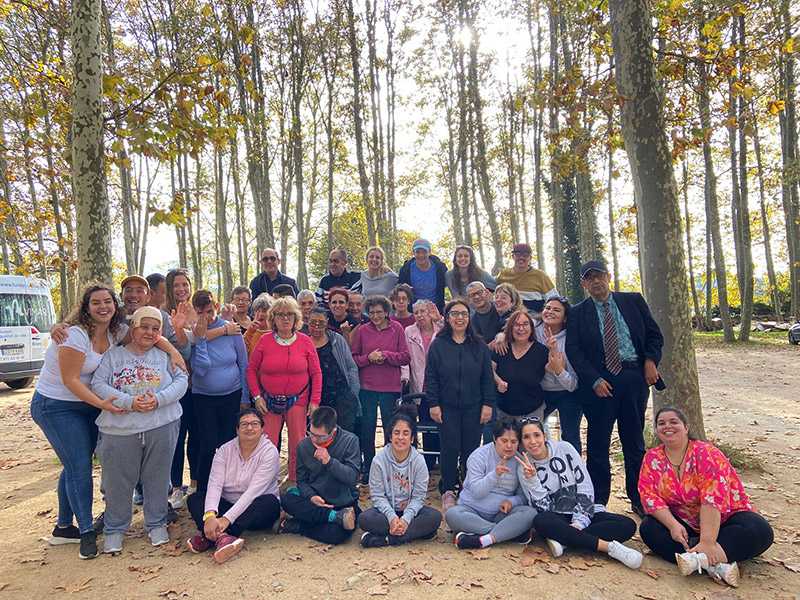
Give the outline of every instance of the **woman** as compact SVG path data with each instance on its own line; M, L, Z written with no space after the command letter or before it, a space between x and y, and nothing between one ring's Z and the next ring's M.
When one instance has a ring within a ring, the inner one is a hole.
M561 439L572 444L580 457L582 450L580 434L580 426L582 415L582 408L580 398L577 392L578 381L565 353L566 327L569 311L571 305L565 297L554 297L548 299L541 314L541 320L535 328L538 342L548 347L548 361L545 367L546 372L541 381L541 386L544 392L545 406L543 423L547 423L547 418L553 411L558 410L561 430Z
M105 353L122 339L127 331L123 314L112 289L98 282L91 282L83 289L80 302L66 321L70 325L66 341L60 345L51 344L45 353L44 363L31 403L31 416L44 433L63 467L58 482L58 495L59 507L57 524L50 539L52 545L80 543L79 558L88 559L97 557L96 535L92 528L92 457L97 439L96 420L103 410L113 414L122 414L128 411L113 404L116 395L100 398L90 390L89 384ZM73 515L77 519L78 527L73 526Z
M187 501L187 505L200 533L188 540L188 548L195 553L203 552L215 545L214 559L219 563L223 563L237 553L245 545L241 535L246 530L262 530L270 528L280 515L279 489L277 479L280 464L278 451L268 438L262 434L264 422L260 414L252 409L245 409L237 415L236 438L222 445L214 458L207 491L194 494Z
M264 334L270 331L267 321L268 312L273 300L272 296L266 292L259 295L252 304L253 312L253 318L247 332L244 333L244 339L248 357L250 357L257 343Z
M351 348L357 332L361 324L360 320L350 315L347 311L349 296L348 291L342 288L335 288L329 292L328 303L329 308L328 319L328 325L330 329L343 336Z
M466 288L469 283L476 281L481 281L490 292L497 287L498 283L496 279L487 271L485 271L477 265L474 252L471 246L456 246L453 261L453 268L447 271L445 275L445 283L450 292L451 298L466 297L467 293Z
M368 249L366 255L367 270L361 272L361 291L364 297L375 295L389 296L392 291L398 283L398 274L388 268L385 264L385 251L379 246L373 246Z
M525 545L531 541L531 529L536 510L526 504L526 499L521 490L516 465L512 460L517 457L519 439L513 420L506 418L498 418L493 425L493 443L483 445L472 453L467 460L467 475L457 505L446 512L445 519L452 530L457 532L455 539L456 546L462 549L480 548L513 539Z
M659 410L655 417L655 431L662 445L648 451L644 458L639 479L639 487L646 515L640 526L641 540L656 554L666 560L677 564L682 575L704 570L714 579L722 580L734 587L738 585L739 574L737 562L757 556L771 546L774 536L771 526L752 506L735 471L722 452L711 444L693 439L686 415L677 408L666 407Z
M192 350L192 365L193 401L201 439L197 474L199 490L205 490L216 449L236 436L236 416L242 405L251 405L246 377L248 361L244 340L237 330L231 335L225 335L211 339L208 332L224 328L226 323L216 313L218 307L213 294L208 290L197 290L192 297L192 304L197 316L194 332L196 343Z
M419 300L413 305L413 312L416 323L406 328L405 333L410 356L410 362L408 366L401 369L401 379L408 382L409 393L419 393L424 392L424 379L427 354L434 337L442 329L444 322L434 302ZM423 446L425 451L440 452L439 436L431 434L423 434ZM429 423L431 419L427 399L422 399L418 406L418 417L420 423ZM430 470L436 466L436 455L426 455L425 460Z
M388 423L393 412L395 402L402 390L401 375L401 367L410 363L410 357L403 326L389 318L390 304L385 296L369 296L365 302L365 309L370 319L369 323L358 329L351 347L354 360L359 369L360 390L359 397L363 411L360 434L361 449L364 455L363 468L363 484L367 481L372 461L375 455L375 433L377 425L377 411L380 406L382 423Z
M262 336L253 352L247 371L247 381L257 409L264 415L264 432L273 443L279 439L285 421L288 430L289 474L290 486L296 484L296 451L298 443L305 437L306 419L321 403L322 377L319 359L314 344L308 336L297 332L302 323L302 313L296 301L289 297L281 297L272 303L266 320L274 334Z
M509 350L503 356L496 352L492 353L492 366L498 391L497 404L497 416L515 419L535 416L542 420L545 408L543 392L540 383L544 375L549 353L548 348L537 341L533 319L526 311L514 311L507 320L504 330L505 338L511 341Z
M516 457L518 474L523 490L530 503L538 512L532 522L536 532L546 539L549 548L554 557L562 556L565 547L603 552L632 569L637 569L641 564L643 555L639 552L622 544L636 533L635 521L625 516L606 512L595 512L594 492L590 477L584 463L571 444L567 442L547 440L542 423L538 418L522 419L518 425L524 450L523 459Z
M146 305L133 313L131 324L131 340L128 344L111 348L104 356L92 379L92 391L100 397L116 396L115 405L128 410L127 414L115 414L104 410L98 417L96 423L100 432L96 451L102 467L102 478L105 495L104 528L104 553L117 553L122 551L123 534L130 527L132 515L131 491L138 483L142 485L145 526L154 547L169 543L167 528L168 503L164 485L168 478L180 425L181 408L179 402L187 389L188 377L182 370L173 372L168 354L155 347L161 334L163 320L161 310Z
M427 356L424 383L432 420L438 424L442 451L440 456L441 472L442 507L444 512L454 505L460 458L462 465L480 443L482 426L490 420L495 396L490 355L485 343L475 332L470 320L470 310L464 300L452 300L445 306L443 327L431 344Z
M240 334L243 335L247 332L252 322L248 312L250 308L252 298L250 289L246 286L238 286L232 291L231 302L236 309L232 316L233 323L238 326Z
M394 308L394 312L390 316L391 320L395 321L401 324L404 329L415 323L415 317L409 310L415 300L415 296L410 286L406 284L399 284L391 291L390 300Z
M424 505L428 487L429 475L422 455L416 450L417 434L415 419L411 414L398 409L384 429L386 441L383 449L375 458L369 481L370 496L372 507L358 515L358 526L365 531L360 541L363 547L381 547L389 545L398 545L417 539L433 540L442 518L440 511Z
M355 433L355 420L360 411L358 396L360 387L358 368L353 359L350 349L342 336L328 329L326 311L321 308L315 308L310 311L307 323L309 327L310 335L318 354L322 376L321 406L331 406L336 410L337 424L345 430Z

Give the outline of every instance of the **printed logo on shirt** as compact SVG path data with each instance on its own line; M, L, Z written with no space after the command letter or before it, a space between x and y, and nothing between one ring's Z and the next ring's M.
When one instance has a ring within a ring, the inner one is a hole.
M121 371L113 373L112 386L117 389L126 388L135 390L149 388L158 387L162 381L163 377L158 370L157 370L138 363L132 368L125 367Z

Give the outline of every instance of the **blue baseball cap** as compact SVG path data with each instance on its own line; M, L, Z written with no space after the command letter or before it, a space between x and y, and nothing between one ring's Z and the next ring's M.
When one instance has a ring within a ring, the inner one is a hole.
M431 253L431 246L429 241L423 238L418 238L413 242L412 251L420 248L425 250Z

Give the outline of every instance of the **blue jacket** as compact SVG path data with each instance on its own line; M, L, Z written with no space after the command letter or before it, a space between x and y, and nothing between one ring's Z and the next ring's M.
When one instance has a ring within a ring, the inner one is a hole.
M196 393L213 396L224 396L241 389L241 403L246 404L250 403L249 389L246 378L248 359L243 337L239 334L221 336L209 342L207 338L197 338L196 343L192 348L191 360L192 376L192 390ZM211 329L223 326L225 322L220 317L207 329Z

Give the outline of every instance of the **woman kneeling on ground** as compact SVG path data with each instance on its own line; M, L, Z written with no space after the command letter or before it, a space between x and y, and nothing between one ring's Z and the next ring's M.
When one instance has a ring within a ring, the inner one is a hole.
M457 532L455 539L456 546L463 549L480 548L512 539L522 544L528 544L531 538L531 528L536 510L526 504L513 459L517 456L519 438L512 419L498 418L492 428L494 443L481 446L471 453L467 461L467 473L457 505L445 512L445 519L452 530Z
M243 531L269 529L280 515L279 489L277 479L280 465L278 451L266 435L262 434L264 423L259 413L252 409L246 409L238 413L236 431L237 437L221 446L215 455L206 491L199 491L187 498L187 506L200 532L188 541L189 550L196 553L204 552L215 544L214 559L220 564L237 554L245 542L241 537Z
M520 437L525 451L522 459L518 458L518 473L524 491L531 504L539 511L532 523L536 532L546 539L549 548L554 557L562 556L565 547L582 549L606 553L630 568L638 569L642 561L642 553L621 544L633 536L636 531L636 523L626 516L605 512L596 512L593 486L585 465L570 442L546 440L542 422L534 417L518 421Z
M392 416L386 428L386 444L380 453L375 457L369 477L369 485L372 507L359 515L358 526L365 531L360 541L363 547L380 547L390 545L398 545L417 539L433 540L442 518L440 512L424 505L429 481L428 469L423 456L416 450L417 430L414 414L399 409Z
M693 440L685 413L675 408L666 407L659 410L655 418L656 433L663 444L647 452L640 471L639 486L646 515L640 526L641 539L654 553L668 561L677 564L683 576L704 570L714 579L721 580L734 587L738 585L739 575L737 562L757 556L771 546L774 536L772 528L764 518L755 512L734 469L721 451L709 443Z

